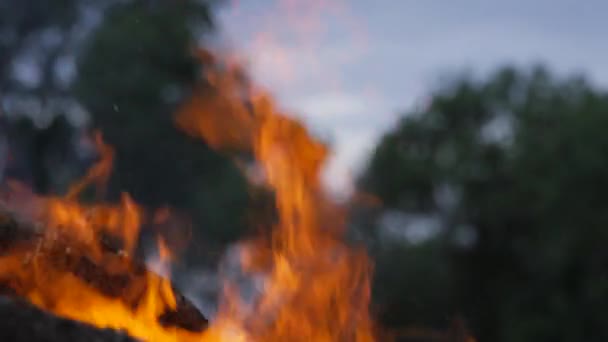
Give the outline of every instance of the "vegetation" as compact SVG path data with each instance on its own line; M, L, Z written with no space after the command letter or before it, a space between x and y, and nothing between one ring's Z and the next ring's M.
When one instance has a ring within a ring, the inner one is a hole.
M608 285L605 268L608 263L608 252L603 243L608 236L605 195L608 191L608 135L604 134L608 123L608 95L594 89L581 78L558 79L542 67L528 71L504 68L485 81L464 77L435 93L428 107L421 111L407 114L397 127L387 134L376 149L361 183L369 191L378 194L385 206L394 211L438 216L442 228L426 241L419 243L390 243L379 251L376 291L387 322L397 326L414 322L430 324L441 322L447 314L463 314L481 341L600 341L608 339L608 330L603 322L608 298Z

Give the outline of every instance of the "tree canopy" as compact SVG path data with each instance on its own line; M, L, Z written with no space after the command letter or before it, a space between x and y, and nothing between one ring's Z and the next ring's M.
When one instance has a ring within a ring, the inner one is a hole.
M378 195L389 211L438 217L440 227L423 242L390 243L378 253L377 291L380 308L385 308L385 319L396 325L405 323L436 324L447 314L463 314L481 341L600 341L608 339L608 331L603 319L608 312L608 279L605 271L608 264L608 250L603 246L608 237L607 202L608 186L608 95L589 85L582 77L558 78L543 68L537 67L530 70L503 68L488 78L462 77L435 92L427 108L405 115L397 127L385 135L377 147L361 180L362 187ZM397 258L404 260L403 267L394 267Z

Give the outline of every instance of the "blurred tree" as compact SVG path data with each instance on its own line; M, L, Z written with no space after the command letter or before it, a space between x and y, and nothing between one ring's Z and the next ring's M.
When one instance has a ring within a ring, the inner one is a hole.
M91 28L96 24L94 18L102 12L105 6L113 1L63 0L52 2L33 0L27 0L18 2L0 1L0 103L3 114L12 117L25 115L31 117L37 126L47 126L56 115L66 115L72 123L80 124L86 115L83 108L72 98L69 87L74 78L75 70L74 66L75 56Z
M608 95L594 89L581 78L557 79L540 66L527 73L506 67L485 81L463 76L436 92L427 108L407 115L396 128L385 136L377 147L360 182L363 188L378 195L387 207L394 211L440 215L442 227L433 236L424 260L416 256L421 247L406 243L400 257L390 253L378 253L377 291L381 293L386 287L404 289L402 293L394 293L378 304L385 307L390 303L404 303L402 298L420 297L426 308L436 304L435 317L455 313L443 311L452 305L464 311L480 341L608 341L608 326L604 324L608 311L608 249L604 246L608 238L608 172ZM396 309L384 314L393 325L411 322L413 318ZM418 273L428 280L413 289L412 284L419 283ZM421 262L418 267L408 266L407 259ZM435 274L427 266L437 270L448 268L446 272ZM437 283L450 283L449 287L437 287ZM409 309L398 304L400 310Z
M42 74L46 74L47 82L52 80L52 67L56 60L57 55L61 52L61 44L66 41L67 34L77 20L77 0L63 0L53 4L47 2L32 0L27 0L16 3L4 2L0 3L0 70L2 90L6 91L8 87L16 87L20 80L14 78L15 64L20 62L17 58L19 54L39 54L34 59L45 60L39 64L50 64L50 67L42 67ZM43 83L39 80L33 83ZM33 47L34 41L38 45Z
M74 65L75 57L88 33L105 7L114 1L62 0L52 2L33 0L26 0L17 2L5 1L0 2L0 125L4 125L0 139L5 141L7 148L6 175L29 184L39 193L60 192L66 188L66 179L82 172L82 162L79 158L78 134L82 132L78 127L86 122L87 113L73 97L69 88L75 74Z
M195 224L195 243L225 243L239 236L244 226L244 211L248 201L246 181L232 161L211 150L204 142L190 138L178 130L173 123L173 113L176 107L188 94L199 78L201 64L191 54L201 34L212 32L213 26L210 4L204 1L143 1L139 0L119 4L109 9L102 23L94 33L79 62L79 77L74 88L78 96L91 112L94 126L102 131L106 141L116 149L116 160L108 194L115 197L122 191L127 191L140 203L153 207L166 205L189 213ZM198 245L194 252L204 252L205 248Z

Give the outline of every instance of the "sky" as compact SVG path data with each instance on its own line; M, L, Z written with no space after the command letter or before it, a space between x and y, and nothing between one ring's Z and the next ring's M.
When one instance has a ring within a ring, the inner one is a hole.
M583 73L598 86L608 86L608 41L604 36L608 31L608 0L511 0L507 1L463 0L458 1L428 0L243 0L230 2L220 13L220 27L230 46L247 59L254 79L275 95L279 102L289 113L306 121L314 132L330 140L335 154L326 174L333 191L347 191L354 175L361 170L379 138L408 110L425 99L446 73L468 70L483 74L506 63L527 66L541 61L560 74Z

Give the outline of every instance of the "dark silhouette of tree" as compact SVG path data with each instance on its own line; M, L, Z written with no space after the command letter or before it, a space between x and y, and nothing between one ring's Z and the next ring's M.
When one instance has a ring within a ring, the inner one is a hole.
M505 67L484 81L466 77L460 78L434 93L428 107L405 116L396 128L387 134L376 148L361 182L365 189L379 196L387 208L394 212L436 215L442 226L428 241L419 243L400 243L401 254L379 252L377 290L381 300L378 305L388 309L383 317L393 325L416 323L434 324L443 315L462 313L481 341L603 341L608 339L608 331L603 319L608 313L608 284L605 271L608 264L608 249L603 245L608 236L608 172L608 95L592 87L580 77L558 79L545 69L538 67L528 72ZM446 206L446 191L451 194L452 203ZM419 307L429 316L420 320Z

